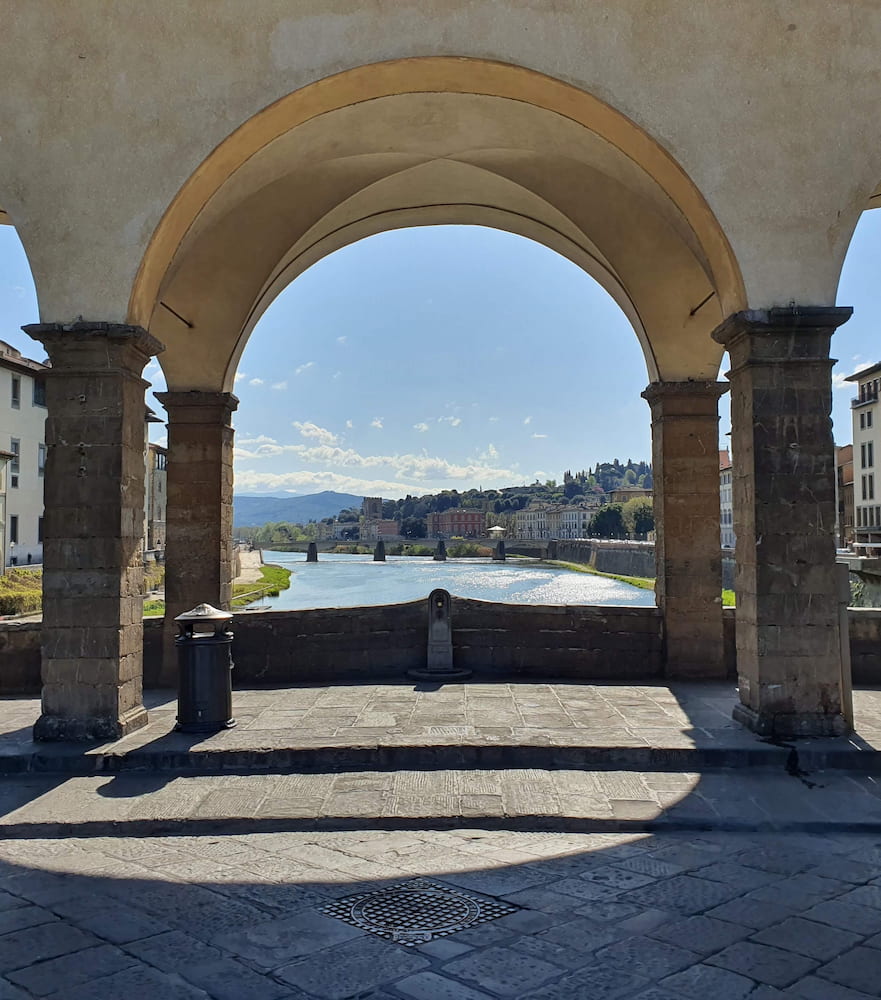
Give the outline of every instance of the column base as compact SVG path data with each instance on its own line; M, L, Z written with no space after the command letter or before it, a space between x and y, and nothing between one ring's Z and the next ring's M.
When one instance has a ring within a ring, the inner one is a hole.
M101 743L115 741L147 725L149 715L143 706L138 706L117 717L100 716L83 718L74 718L42 714L34 725L33 737L36 742L94 742Z
M761 712L741 703L735 706L732 713L733 719L760 736L786 738L836 737L847 735L851 730L843 716L818 713L785 713Z

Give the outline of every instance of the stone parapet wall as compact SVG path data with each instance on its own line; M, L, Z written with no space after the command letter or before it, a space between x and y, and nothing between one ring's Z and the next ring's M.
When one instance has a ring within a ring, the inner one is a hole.
M455 664L489 675L505 675L517 679L649 680L662 677L662 621L657 608L518 606L453 598L452 611ZM407 669L424 665L427 636L426 601L421 601L375 608L245 613L235 616L235 681L238 686L322 681L400 679ZM0 695L38 694L40 690L40 622L0 622ZM881 685L881 609L850 609L850 638L854 684ZM159 687L162 650L162 618L144 620L144 687ZM736 678L735 609L725 609L723 616L726 674Z
M40 693L40 669L42 622L31 622L3 621L0 625L0 695L31 695Z
M881 685L881 609L851 608L849 612L849 633L851 656L851 668L854 685Z
M550 544L556 546L556 556L551 555L551 558L588 565L601 572L622 575L651 578L655 576L654 546L646 543L592 539L558 540Z

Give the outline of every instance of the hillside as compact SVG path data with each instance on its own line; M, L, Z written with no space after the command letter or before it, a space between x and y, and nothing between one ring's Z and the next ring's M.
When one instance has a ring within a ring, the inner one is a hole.
M234 495L234 523L235 527L258 526L271 522L306 523L310 521L336 516L341 510L350 507L360 507L362 500L361 496L330 491L324 491L319 493L301 496L288 496L282 497Z

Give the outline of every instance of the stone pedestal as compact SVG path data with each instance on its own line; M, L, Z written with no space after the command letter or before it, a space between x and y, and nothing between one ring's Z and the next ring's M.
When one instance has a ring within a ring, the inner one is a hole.
M721 596L722 591L718 442L718 400L728 387L714 381L652 383L642 394L651 407L652 421L656 572L656 601L664 616L666 677L674 678L721 678L725 676Z
M151 356L162 351L162 345L140 328L80 321L72 325L34 324L23 329L44 345L53 365L46 378L47 397L43 596L42 713L33 730L36 740L115 741L147 722L142 696L144 490L145 486L145 387L140 375Z
M207 603L224 610L230 610L233 570L233 432L231 417L239 402L232 393L186 391L156 394L168 413L165 611L162 681L171 684L176 683L177 673L174 640L177 631L173 618L201 603Z
M741 704L735 709L735 718L761 734L781 737L837 735L848 731L844 704L835 557L835 466L831 419L831 376L830 341L834 330L851 316L850 308L794 307L739 313L728 318L712 335L728 350L731 360L733 483L736 544L737 661Z

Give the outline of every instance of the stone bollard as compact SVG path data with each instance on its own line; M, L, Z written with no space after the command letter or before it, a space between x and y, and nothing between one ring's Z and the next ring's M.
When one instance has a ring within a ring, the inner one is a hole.
M446 548L444 540L440 539L438 543L433 557L434 561L446 561L447 557Z
M492 561L500 561L504 562L506 559L506 552L504 540L500 539L493 551L492 556Z
M386 561L386 553L384 540L380 539L375 547L373 559L374 562L381 562Z
M452 627L451 618L451 598L449 592L443 589L435 589L428 598L428 635L426 668L409 670L408 675L416 679L439 682L464 679L471 676L472 670L457 670L453 663Z
M308 543L306 559L306 563L318 563L318 556L317 543L313 541Z

